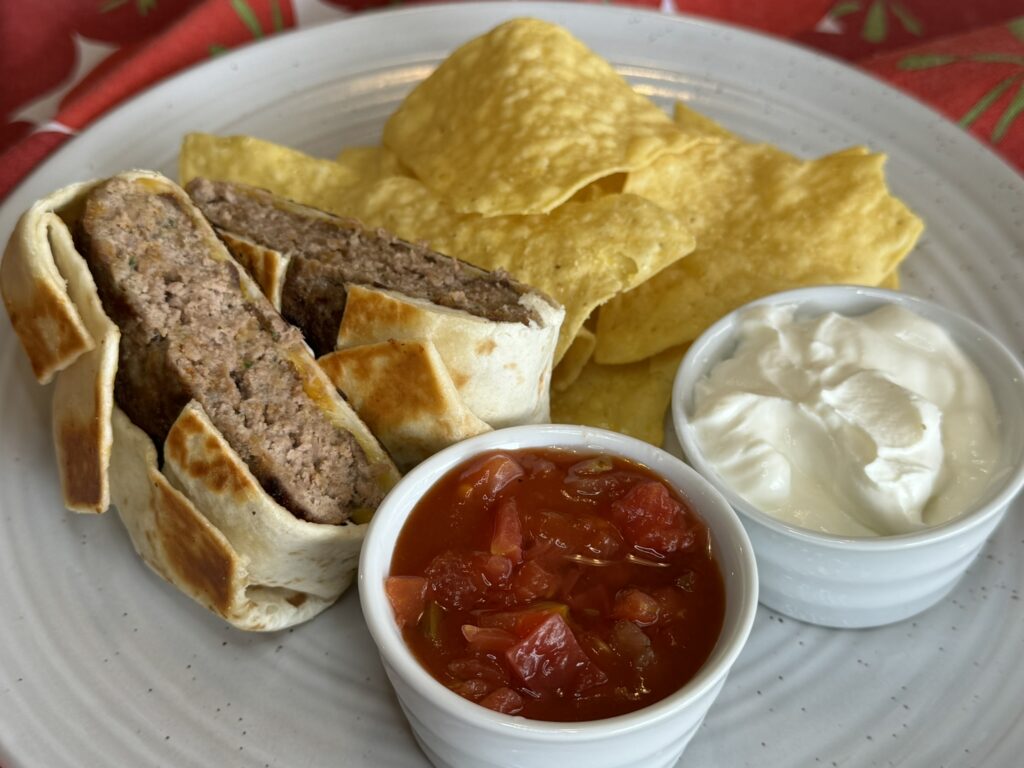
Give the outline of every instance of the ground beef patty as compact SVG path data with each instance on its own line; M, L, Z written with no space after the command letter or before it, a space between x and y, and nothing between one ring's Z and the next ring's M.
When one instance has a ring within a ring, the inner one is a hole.
M539 320L534 310L518 302L521 296L533 290L500 271L489 272L383 232L363 230L357 223L293 204L283 207L283 200L264 190L242 185L196 178L186 186L193 200L215 227L291 257L282 292L282 315L302 330L318 356L333 351L346 300L345 284L376 286L496 321L527 323Z
M242 293L237 266L229 260L217 261L208 249L211 233L184 210L180 200L141 181L114 179L99 186L88 198L79 233L80 246L95 279L104 308L122 332L115 396L120 408L160 445L183 407L195 398L269 494L300 518L315 522L335 524L345 522L356 508L376 508L382 494L364 452L351 433L333 424L307 395L288 355L307 354L297 331L288 325L261 294L249 300Z

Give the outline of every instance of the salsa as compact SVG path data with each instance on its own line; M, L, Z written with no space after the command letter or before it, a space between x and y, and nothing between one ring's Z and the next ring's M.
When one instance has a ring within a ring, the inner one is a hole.
M419 501L399 534L385 586L406 643L425 668L452 691L497 711L548 721L594 721L631 712L671 695L693 677L711 653L723 625L725 593L722 576L712 550L709 530L688 504L649 469L618 457L551 450L494 451L474 458L448 473Z

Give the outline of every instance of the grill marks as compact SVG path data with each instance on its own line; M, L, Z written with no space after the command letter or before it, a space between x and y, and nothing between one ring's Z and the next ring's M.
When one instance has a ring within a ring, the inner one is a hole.
M303 520L335 524L345 522L356 508L377 506L382 495L363 450L351 434L332 423L304 391L302 380L288 356L305 353L300 333L281 318L263 296L245 297L235 263L217 260L210 246L211 232L186 211L181 200L143 180L114 179L98 187L88 198L79 243L96 281L105 310L122 331L115 398L128 417L161 444L187 401L197 399L212 421L271 496Z
M346 300L345 284L355 284L380 287L495 321L524 323L540 322L535 312L520 302L520 298L532 290L501 271L488 272L416 244L408 243L380 230L370 233L353 222L341 219L278 198L266 191L242 185L197 178L186 187L198 207L218 230L238 236L291 257L282 294L282 315L302 330L318 355L333 351Z

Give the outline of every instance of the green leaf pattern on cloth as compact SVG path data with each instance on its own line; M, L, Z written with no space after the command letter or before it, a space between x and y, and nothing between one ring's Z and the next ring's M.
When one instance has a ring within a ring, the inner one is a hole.
M157 6L157 0L135 0L135 6L137 11L140 16L145 16ZM106 0L99 6L100 13L108 13L126 4L130 0Z
M920 38L924 33L924 24L907 7L895 0L873 0L865 15L861 31L862 38L870 43L877 44L885 41L889 37L890 23L890 14L907 33ZM858 0L844 0L832 8L829 14L834 20L861 10L862 6Z
M245 0L231 0L231 4L235 11L249 29L252 34L254 39L259 39L263 37L263 32L261 24L254 11Z
M991 132L990 139L996 145L1004 139L1015 121L1024 110L1024 55L1012 53L996 51L976 53L964 56L938 53L910 54L899 60L899 69L906 71L926 70L963 62L1005 64L1015 65L1017 71L1003 78L990 88L958 121L959 125L967 129L991 108L1015 85L1019 84L1017 91L1003 111ZM1024 42L1024 16L1006 23L1007 29L1019 40ZM881 0L876 0L876 4L881 4Z
M1020 114L1024 109L1024 83L1021 83L1015 96L998 121L992 133L992 141L998 143L1004 138L1013 122Z

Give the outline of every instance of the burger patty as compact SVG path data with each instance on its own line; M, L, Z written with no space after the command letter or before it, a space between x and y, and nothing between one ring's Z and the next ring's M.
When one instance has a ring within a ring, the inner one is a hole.
M188 212L180 199L141 180L112 179L96 188L88 197L78 236L79 246L91 269L105 310L122 332L115 390L116 404L160 446L184 406L194 398L269 494L298 517L316 523L343 524L357 508L375 508L383 496L366 455L352 434L333 423L304 391L302 379L291 360L308 353L298 332L283 320L262 295L244 296L237 267L230 259L218 260L210 249L211 230Z
M407 242L381 230L371 231L361 228L358 223L285 201L264 190L244 185L196 178L185 187L195 203L216 228L290 257L282 293L282 315L303 331L318 356L334 350L346 300L346 283L379 287L495 321L524 323L540 322L535 310L520 303L521 296L535 291L511 278L505 271L486 271L425 247Z

